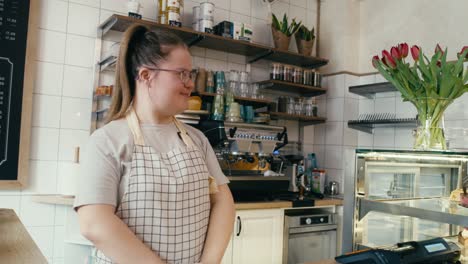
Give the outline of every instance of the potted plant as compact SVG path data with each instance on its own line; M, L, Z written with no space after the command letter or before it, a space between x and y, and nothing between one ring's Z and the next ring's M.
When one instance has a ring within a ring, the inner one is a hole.
M311 55L315 38L314 29L313 27L310 31L306 26L302 25L301 25L298 30L295 34L295 37L298 50L299 53L304 55L309 56Z
M300 26L301 26L302 22L296 23L295 19L292 19L292 21L290 24L285 13L282 20L281 23L273 13L272 15L272 30L273 38L275 45L275 47L281 50L288 50L291 36L296 33Z
M382 57L374 56L372 60L373 66L391 83L399 90L404 101L409 101L415 106L418 112L419 126L415 136L414 149L428 150L439 149L446 150L447 147L443 125L443 114L447 107L456 99L468 91L468 71L464 70L463 63L467 60L468 47L464 46L458 54L458 59L453 62L447 61L447 50L444 51L438 44L436 47L434 53L429 59L419 46L413 45L410 50L408 44L402 43L389 50L382 50ZM413 65L406 60L409 50L413 58Z

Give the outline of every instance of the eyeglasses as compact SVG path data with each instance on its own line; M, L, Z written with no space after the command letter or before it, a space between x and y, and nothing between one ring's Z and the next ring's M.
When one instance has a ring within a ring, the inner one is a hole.
M188 83L190 79L192 82L195 82L196 77L198 73L198 70L196 69L190 70L192 71L182 70L163 69L159 68L149 68L152 70L159 71L174 72L179 74L179 77L183 84L185 85L189 84Z

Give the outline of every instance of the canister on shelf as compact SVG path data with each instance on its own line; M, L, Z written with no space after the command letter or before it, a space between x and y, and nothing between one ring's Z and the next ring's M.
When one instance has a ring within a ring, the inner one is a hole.
M182 25L180 13L180 11L176 11L168 10L167 13L168 24L172 26L174 26L181 27Z
M201 13L200 6L194 6L193 9L193 17L192 22L194 23L201 19L200 15Z
M288 65L284 65L283 68L284 81L292 82L293 80L292 70L292 66Z
M270 68L270 79L273 80L281 80L281 76L280 67L281 64L277 63L271 63Z
M303 82L303 72L302 68L298 67L295 67L293 70L293 81L294 83L298 83L299 84Z
M207 1L200 4L200 19L209 20L214 20L214 7L215 7L213 3Z
M162 24L167 24L167 4L168 0L159 0L158 11L158 22Z
M312 84L316 87L321 87L321 74L319 72L315 71L314 72L314 84Z
M213 31L213 22L212 20L208 20L202 19L203 20L199 20L199 25L200 27L199 31L208 33L212 33Z
M207 74L206 81L206 92L213 93L214 93L215 89L214 74L212 71L207 71L206 76Z
M310 87L313 83L313 74L312 70L304 70L304 74L303 83L305 85L310 85Z
M207 78L207 73L205 69L203 68L199 68L198 71L196 79L196 87L195 87L198 92L204 92L206 88Z

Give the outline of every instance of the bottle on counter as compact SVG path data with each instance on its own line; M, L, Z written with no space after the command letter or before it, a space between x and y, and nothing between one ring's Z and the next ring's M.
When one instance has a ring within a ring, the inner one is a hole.
M223 121L224 119L224 99L225 85L225 81L224 72L220 71L216 72L216 95L213 104L212 115L212 119L214 120Z

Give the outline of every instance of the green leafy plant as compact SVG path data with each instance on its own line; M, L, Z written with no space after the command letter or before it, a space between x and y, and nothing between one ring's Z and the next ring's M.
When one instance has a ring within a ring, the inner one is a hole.
M463 63L467 60L468 48L466 45L458 54L458 60L454 62L447 62L447 50L444 51L439 45L436 46L433 57L429 58L425 55L420 47L415 45L410 48L407 43L402 43L388 50L383 50L381 59L377 55L373 57L372 62L373 66L390 82L399 90L404 101L409 101L415 106L418 112L418 117L421 127L416 136L414 147L421 149L427 149L440 148L445 150L447 147L443 130L440 126L444 111L453 101L468 91L468 72L464 70ZM410 51L414 61L412 65L406 60L410 49Z
M281 22L280 22L275 15L276 14L272 14L272 26L277 30L289 37L296 33L299 28L302 24L302 22L296 23L295 17L289 25L288 20L288 19L285 13Z
M310 31L306 26L302 25L298 28L297 34L301 40L310 41L315 39L314 29L313 27Z

